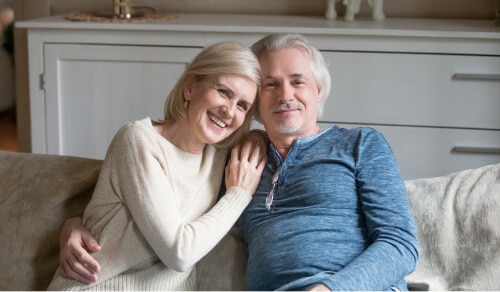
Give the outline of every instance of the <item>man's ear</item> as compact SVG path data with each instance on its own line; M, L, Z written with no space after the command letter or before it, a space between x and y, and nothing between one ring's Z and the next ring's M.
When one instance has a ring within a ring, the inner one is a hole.
M322 99L321 89L319 85L315 86L317 87L317 103L320 103Z

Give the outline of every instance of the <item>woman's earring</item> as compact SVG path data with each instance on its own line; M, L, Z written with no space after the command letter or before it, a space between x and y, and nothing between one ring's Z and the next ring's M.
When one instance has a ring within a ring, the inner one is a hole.
M185 100L183 106L185 110L187 110L190 102L189 100Z

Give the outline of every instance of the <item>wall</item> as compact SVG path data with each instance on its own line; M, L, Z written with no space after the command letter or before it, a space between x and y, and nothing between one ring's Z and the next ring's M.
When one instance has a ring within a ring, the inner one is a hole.
M0 112L12 109L14 105L14 70L13 65L7 52L7 51L2 48L3 42L2 36L4 28L0 24ZM0 11L8 7L13 7L13 0L0 0Z
M326 0L250 0L132 0L134 6L149 6L161 11L192 13L234 13L267 14L312 15L323 15L326 7ZM495 4L497 0L384 0L384 11L388 17L460 18L493 19L495 15ZM74 11L111 11L113 0L23 0L15 0L20 19L27 19L47 15L62 14ZM363 3L360 15L368 15L370 10L367 3ZM341 14L342 5L338 4L338 9Z
M153 7L158 11L184 13L233 13L302 15L323 16L326 8L326 0L184 0L131 0L135 6L148 6ZM454 18L495 19L495 3L500 0L384 0L384 11L387 17L446 18ZM24 30L16 29L15 34L16 65L15 72L18 136L19 151L24 152L31 152L30 135L29 102L28 80L27 47L26 34ZM78 11L107 11L111 12L113 0L0 0L13 2L17 20L23 20ZM369 16L370 10L367 4L363 3L360 13L355 17ZM337 3L339 16L342 16L342 5ZM334 21L344 21L340 19Z

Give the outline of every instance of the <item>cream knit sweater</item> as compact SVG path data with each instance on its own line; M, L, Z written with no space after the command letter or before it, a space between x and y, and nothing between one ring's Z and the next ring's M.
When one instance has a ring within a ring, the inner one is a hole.
M108 150L94 194L84 213L83 219L86 226L101 244L102 251L92 254L102 267L96 284L86 285L63 277L59 267L48 290L196 290L196 278L194 265L214 247L230 229L251 199L250 193L238 187L231 187L217 203L217 199L226 160L227 150L223 150L207 145L201 154L186 153L173 145L156 132L150 119L146 118L123 127L115 136Z

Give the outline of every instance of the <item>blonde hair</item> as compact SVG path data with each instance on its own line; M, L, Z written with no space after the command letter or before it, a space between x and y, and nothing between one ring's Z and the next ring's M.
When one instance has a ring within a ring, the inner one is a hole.
M164 122L168 124L175 122L186 117L186 111L183 105L185 101L183 94L183 87L187 81L187 76L193 76L199 81L227 74L233 74L243 76L248 78L255 82L258 87L260 87L261 74L259 62L251 50L247 47L235 42L220 42L207 47L198 54L188 66L171 91L166 100L164 110ZM248 134L250 124L255 112L258 95L257 93L255 100L245 117L243 124L234 132L228 137L215 145L222 148L227 148L232 146L238 142Z

